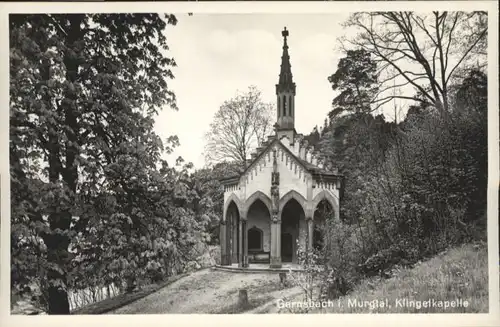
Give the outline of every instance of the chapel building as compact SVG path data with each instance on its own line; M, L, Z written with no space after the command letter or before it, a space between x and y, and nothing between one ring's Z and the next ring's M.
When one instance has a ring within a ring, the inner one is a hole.
M296 264L299 246L303 248L322 246L322 235L318 228L327 219L339 220L339 198L342 185L342 176L333 169L327 169L302 134L298 134L295 129L296 110L308 110L295 107L296 85L293 80L287 42L288 32L285 27L282 33L284 43L278 84L276 84L277 108L277 120L274 133L255 151L247 162L246 169L239 175L221 180L224 187L224 198L223 217L220 227L221 265L237 265L245 268L254 263L269 264L271 268L279 268L289 264Z

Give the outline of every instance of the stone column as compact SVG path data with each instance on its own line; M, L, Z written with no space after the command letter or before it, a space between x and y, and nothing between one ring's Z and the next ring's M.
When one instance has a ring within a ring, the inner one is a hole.
M308 251L312 249L313 247L313 234L314 228L313 221L312 217L308 217L306 218L307 224L307 246L306 244Z
M232 251L233 253L232 244L232 240L231 240L233 236L232 232L231 221L226 220L225 223L225 237L227 265L231 265L232 261Z
M270 268L281 268L282 265L281 260L281 220L277 218L277 214L272 220L271 227L271 249Z
M221 258L221 265L228 265L227 245L226 238L226 223L223 219L220 223L220 238Z
M238 241L239 231L239 226L234 218L232 219L231 228L231 252L232 258L231 263L238 263L238 251L239 245Z
M242 245L243 243L243 267L247 268L249 264L248 261L248 238L247 223L246 216L242 221L243 240Z
M244 236L243 229L243 220L241 216L240 217L238 227L238 267L243 267L243 244L244 246L243 239L243 234Z

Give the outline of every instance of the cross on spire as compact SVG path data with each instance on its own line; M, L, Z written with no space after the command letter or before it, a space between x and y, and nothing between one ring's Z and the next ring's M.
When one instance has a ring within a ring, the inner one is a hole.
M286 42L286 38L289 36L289 32L286 28L285 26L283 32L282 30L282 35L285 39Z

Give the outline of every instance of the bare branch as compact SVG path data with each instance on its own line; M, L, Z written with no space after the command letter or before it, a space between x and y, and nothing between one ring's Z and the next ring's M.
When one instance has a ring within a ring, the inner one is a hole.
M244 164L249 154L253 148L261 144L265 137L271 123L271 113L273 106L262 102L260 92L252 86L243 94L238 93L234 98L224 102L216 113L213 121L210 125L210 131L204 135L207 140L205 150L205 157L208 164L230 160Z
M450 46L452 42L452 36L458 21L459 15L459 13L455 13L455 16L451 28L450 26L450 30L448 32L448 43L446 48L445 63L445 69L447 69L448 65L449 58L449 54Z
M461 20L463 13L437 12L427 15L411 12L384 12L362 13L352 14L346 26L358 28L359 32L356 37L344 40L344 46L348 44L368 51L375 56L374 60L377 64L377 74L384 77L379 80L380 86L378 96L388 90L410 85L425 98L425 102L433 104L442 114L448 110L448 84L450 79L456 71L471 54L480 42L484 40L487 30L481 16L479 22L468 21L477 15L472 14ZM464 38L467 44L466 49L459 48L460 52L457 64L449 71L449 62L455 54L452 50L457 38ZM455 31L461 26L468 24L470 30L466 36L456 35ZM407 83L390 86L400 75ZM406 64L417 64L421 69L407 69ZM425 83L416 83L419 79ZM388 100L384 97L381 102Z
M477 45L479 41L483 38L487 31L487 29L484 29L480 34L479 36L473 44L468 48L460 59L457 63L451 70L446 80L446 83L449 83L448 82L453 75L455 71L470 53L473 48Z

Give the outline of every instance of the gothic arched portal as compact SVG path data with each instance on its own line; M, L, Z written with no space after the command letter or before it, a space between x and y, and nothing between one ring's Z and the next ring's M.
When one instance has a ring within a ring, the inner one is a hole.
M302 230L305 230L306 226L305 219L305 210L295 198L290 198L284 205L281 214L281 258L284 263L288 262L295 263L297 262L297 255L298 247L297 243L301 244L305 244L305 234L298 233Z
M314 215L313 223L314 221L313 236L313 247L317 250L321 250L325 245L326 228L328 228L327 221L334 219L335 214L331 204L327 199L323 199L319 202L315 208Z
M238 262L239 254L239 236L240 216L238 207L235 202L231 200L226 210L226 255L228 256L227 263L229 264Z
M248 227L246 237L247 235L247 249L250 263L254 262L254 255L258 256L263 253L269 253L271 244L271 232L270 228L271 218L270 211L267 204L265 204L259 197L249 206L247 214L247 225Z

